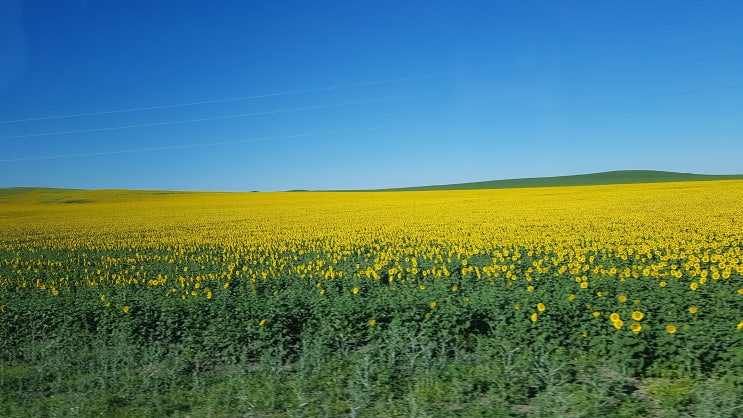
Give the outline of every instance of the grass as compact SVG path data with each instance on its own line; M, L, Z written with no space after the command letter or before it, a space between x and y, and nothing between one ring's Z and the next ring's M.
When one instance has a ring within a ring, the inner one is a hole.
M37 187L15 187L11 188L0 188L0 204L6 203L41 204L85 204L99 202L125 202L132 199L155 198L159 196L166 195L189 193L180 191L144 190L112 189L91 190Z
M383 190L406 191L446 190L502 189L509 188L557 187L566 186L578 186L646 183L726 180L743 179L743 174L723 175L711 175L645 170L622 170L596 173L564 176L495 180L478 182L438 185L422 186L387 189Z
M500 189L573 186L675 182L729 180L736 180L743 179L743 174L715 175L671 172L650 170L623 170L596 173L562 176L495 180L476 182L396 188L364 190L338 190L342 191L409 191L454 190ZM45 203L89 203L94 200L89 198L91 190L36 187L12 187L10 188L0 188L0 203L6 203L20 198L29 202L43 201ZM116 197L121 194L132 193L143 195L154 195L188 193L188 191L140 190L127 190L107 189L105 190L96 190L96 201L103 195L105 200L119 201ZM307 192L313 190L299 189L292 189L287 192Z

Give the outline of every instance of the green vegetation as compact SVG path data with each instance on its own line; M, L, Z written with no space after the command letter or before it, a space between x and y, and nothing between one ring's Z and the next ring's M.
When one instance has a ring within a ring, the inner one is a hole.
M0 208L0 409L1 417L103 416L110 417L328 417L492 416L515 417L740 417L743 413L743 229L743 181L472 191L349 193L189 193L32 190L10 197Z
M743 179L743 174L719 175L712 175L646 170L624 170L587 174L549 177L511 179L440 185L419 186L373 190L369 191L410 191L498 189L601 185L678 182L726 180L736 180ZM63 195L75 200L75 196L84 195L91 192L87 190L48 188L18 187L14 188L0 188L0 203L10 201L9 199L24 195L31 199L35 196L59 195L58 200L62 199ZM147 191L117 190L121 193L160 194L189 193L185 191ZM288 192L306 192L311 190L293 189ZM115 190L99 190L98 192L118 192ZM47 197L48 201L55 202L54 198Z
M95 190L77 189L18 187L20 188L0 188L0 204L6 203L11 204L80 204L98 202L125 202L132 199L149 198L156 198L163 195L177 195L191 192L179 191L137 190L111 189Z
M439 190L501 189L510 188L523 188L546 187L602 185L668 182L704 181L719 180L730 180L743 179L743 174L729 175L708 175L647 170L623 170L589 174L550 177L497 180L467 183L398 188L386 190L412 191Z
M705 316L683 321L687 328L671 336L663 327L665 313L640 320L645 329L637 334L629 329L633 304L620 309L628 325L616 331L607 318L593 319L589 312L578 314L574 310L590 301L607 316L613 301L596 299L593 291L570 301L562 279L543 281L534 295L524 290L509 290L502 279L495 288L462 267L462 260L453 259L448 265L450 277L398 285L393 293L386 277L381 281L328 282L322 295L315 284L296 276L253 285L249 280L231 280L229 288L207 284L214 294L208 298L191 283L186 301L177 295L164 297L160 286L117 286L73 287L52 298L33 289L5 293L0 346L0 400L6 416L326 416L541 416L548 417L581 416L637 417L674 415L736 417L743 407L743 355L740 333L735 331L736 312L729 309L740 300L733 281L716 284L699 297ZM599 285L606 295L637 294L670 312L689 291L679 285L669 290L639 282L621 286L618 281ZM217 248L201 247L198 252L182 254L182 260L201 273L219 272L219 265L205 265L203 269L188 261L221 251ZM179 274L168 262L146 264L143 275ZM47 252L38 255L50 260L79 258L81 253ZM547 306L534 323L529 318L539 299ZM113 253L87 252L91 260L109 260ZM117 265L135 257L134 252L119 251ZM516 266L529 266L533 260L525 250ZM469 266L485 267L483 257L473 257ZM533 300L514 310L512 300ZM320 254L305 254L305 261L326 258ZM714 302L701 302L714 294L719 295ZM339 269L354 270L347 264L338 264ZM576 330L586 330L590 337L582 337ZM96 261L91 269L106 268ZM3 253L6 261L15 255Z

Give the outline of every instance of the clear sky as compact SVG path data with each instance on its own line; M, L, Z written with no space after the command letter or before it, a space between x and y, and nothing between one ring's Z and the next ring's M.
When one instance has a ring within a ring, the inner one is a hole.
M716 174L743 174L743 1L301 1L31 1L0 1L0 187L25 186L243 191L259 190L380 188L575 174L628 169L647 169Z

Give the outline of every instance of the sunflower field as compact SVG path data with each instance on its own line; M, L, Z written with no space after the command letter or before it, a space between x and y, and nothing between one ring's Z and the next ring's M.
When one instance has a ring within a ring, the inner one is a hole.
M743 180L462 191L233 193L43 190L0 190L0 400L5 416L629 416L743 416Z

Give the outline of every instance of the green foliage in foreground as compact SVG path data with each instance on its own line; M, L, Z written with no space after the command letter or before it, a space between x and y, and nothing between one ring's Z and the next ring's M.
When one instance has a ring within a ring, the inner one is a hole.
M516 347L506 339L477 337L475 350L454 350L448 359L434 342L422 340L407 328L384 333L383 345L358 347L338 346L323 338L306 336L287 360L288 347L271 347L258 359L239 356L229 361L205 349L212 344L188 340L172 346L159 341L145 346L133 345L122 331L88 340L79 335L39 340L34 347L24 345L25 361L2 365L2 394L3 416L262 416L352 416L367 417L390 416L522 416L583 417L673 416L737 417L742 406L740 387L723 378L682 377L635 379L614 371L600 359L585 357L572 358L567 350L546 346Z
M583 304L579 297L569 303L559 280L544 281L527 305L542 299L548 307L535 323L529 320L530 310L514 309L510 300L513 290L462 277L462 266L452 260L451 276L391 289L386 280L328 284L321 295L315 283L292 278L262 282L233 281L228 288L216 287L211 298L164 297L161 286L89 286L62 290L57 296L31 288L4 290L0 334L0 401L4 416L261 416L265 417L302 416L481 416L606 417L683 416L738 417L743 413L743 332L735 332L738 277L717 282L715 292L698 295L703 312L672 336L666 332L657 318L643 318L643 332L614 329L608 319L576 314L570 303ZM648 293L643 280L605 283L630 293L646 292L656 305L672 309L680 295L689 293L685 285ZM619 289L605 288L606 293L618 294ZM586 328L588 338L574 331Z

